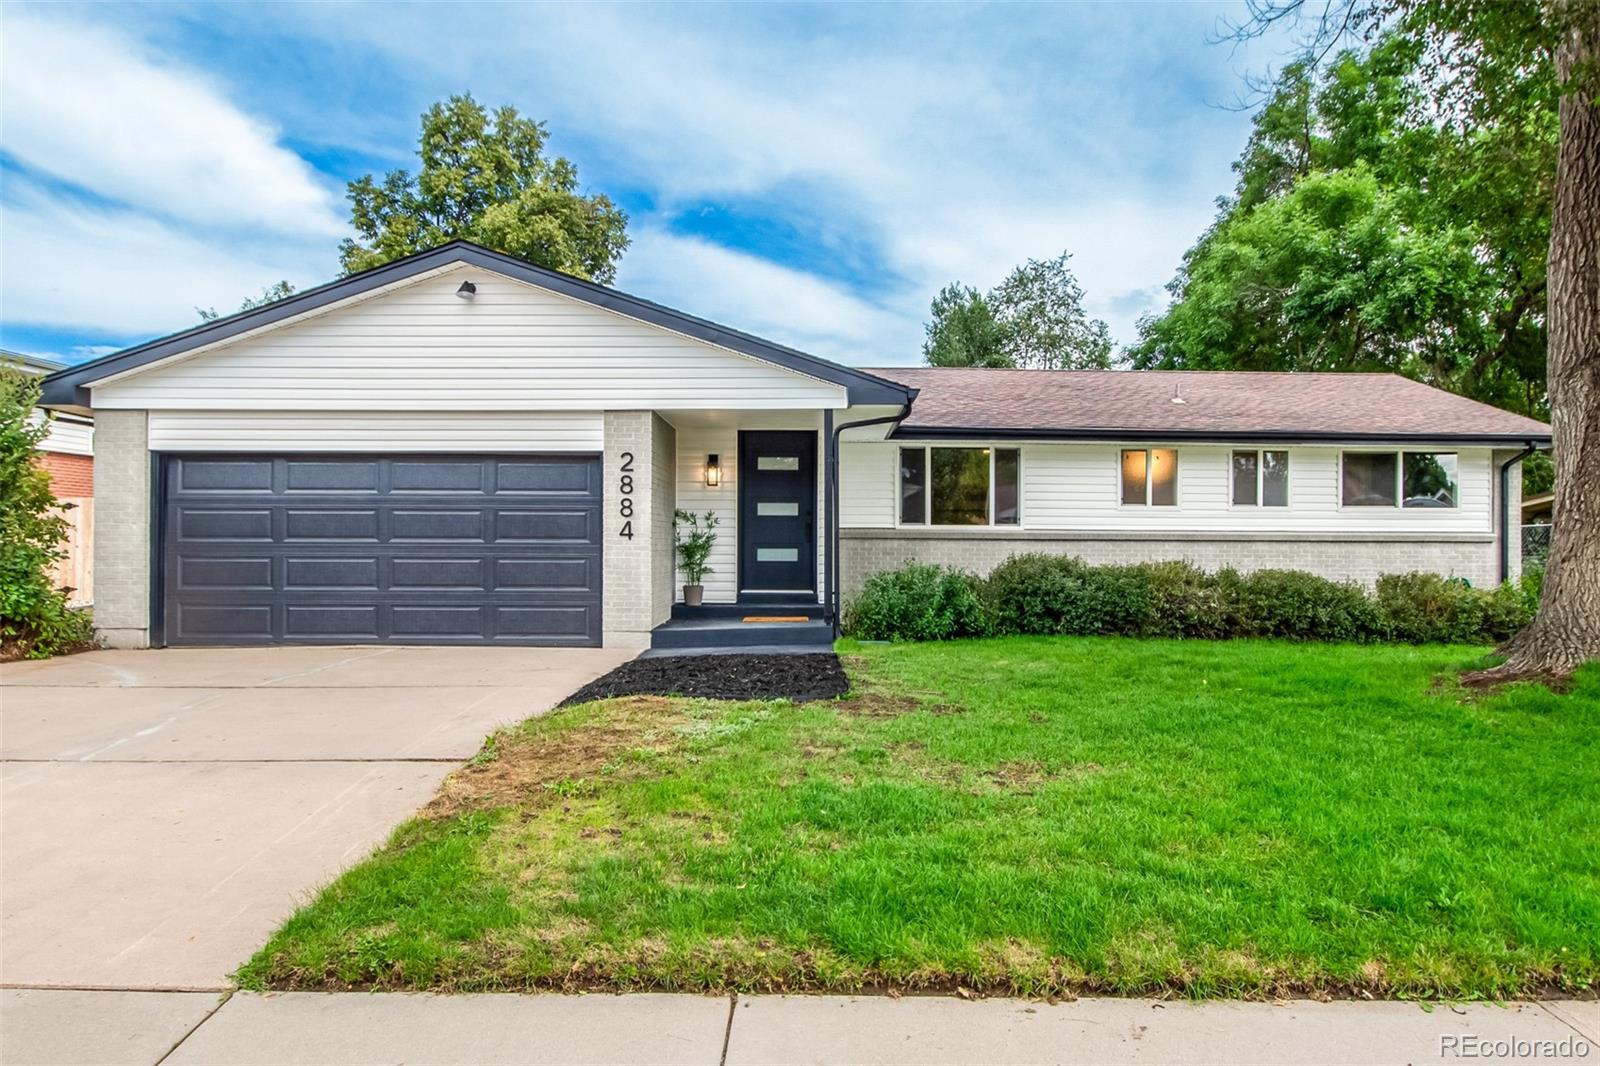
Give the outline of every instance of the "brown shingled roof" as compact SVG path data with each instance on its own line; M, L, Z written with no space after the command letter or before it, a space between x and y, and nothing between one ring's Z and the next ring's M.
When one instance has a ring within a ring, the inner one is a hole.
M1165 437L1171 439L1428 439L1495 442L1549 442L1549 425L1391 374L1174 371L1069 371L891 367L867 371L920 390L897 436L1007 435L1041 437Z

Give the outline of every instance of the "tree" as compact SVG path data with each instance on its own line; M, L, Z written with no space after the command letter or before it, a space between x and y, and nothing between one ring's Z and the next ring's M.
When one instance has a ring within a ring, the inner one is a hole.
M1112 345L1105 321L1089 318L1083 307L1084 292L1068 266L1070 256L1065 252L1052 260L1030 260L1014 269L989 296L1004 339L1004 349L1017 366L1044 369L1105 369L1111 366Z
M286 280L281 280L272 285L264 288L259 298L246 298L241 304L237 313L254 310L290 296L295 292L294 286ZM221 317L214 307L202 308L197 307L196 311L202 321L213 321Z
M0 365L0 644L18 646L28 657L44 657L84 643L89 637L89 616L69 608L65 591L53 585L49 571L60 556L69 529L52 492L48 473L37 463L37 448L48 432L48 422L36 415L41 381L13 366Z
M1051 260L1030 260L1019 266L988 294L958 283L946 286L935 298L923 350L927 363L934 366L1015 367L1049 369L1109 368L1113 346L1105 322L1088 317L1083 307L1084 293L1068 266L1070 256L1065 253Z
M1001 329L987 298L974 288L952 283L940 291L932 303L932 317L927 325L923 353L929 366L1003 368L1015 367L1015 363L1002 350Z
M1222 201L1218 221L1185 256L1167 313L1141 323L1141 339L1131 353L1136 367L1310 369L1303 354L1315 347L1321 369L1387 369L1533 416L1546 415L1544 289L1556 141L1553 78L1527 77L1507 99L1505 115L1468 128L1433 104L1424 79L1424 52L1417 40L1387 31L1366 52L1346 51L1322 68L1312 55L1287 66L1254 116L1252 136L1234 168L1240 177L1233 197ZM1326 213L1307 213L1305 187L1360 189L1371 207L1358 233ZM1268 314L1250 331L1245 315L1293 304L1292 330ZM1272 251L1305 253L1309 276L1300 277L1293 262ZM1344 290L1334 299L1309 300L1308 289L1327 294ZM1205 319L1223 313L1227 329ZM1265 261L1244 251L1269 252ZM1421 313L1404 313L1407 300Z
M1535 80L1551 78L1558 94L1558 145L1547 259L1546 320L1548 330L1547 377L1555 472L1554 524L1539 610L1532 623L1501 648L1506 657L1501 666L1467 675L1470 683L1489 684L1524 678L1563 678L1587 661L1600 659L1600 490L1600 340L1600 4L1589 0L1502 2L1498 0L1346 0L1325 5L1313 21L1315 38L1327 47L1352 24L1389 25L1417 44L1425 58L1423 72L1441 112L1468 130L1492 126ZM1246 33L1301 14L1303 0L1253 0Z
M546 158L547 127L522 117L509 105L490 112L467 94L434 104L421 118L420 171L394 170L379 181L370 174L348 184L352 224L360 238L341 243L341 261L346 273L354 273L457 239L467 239L534 264L603 283L614 280L616 263L627 246L627 215L602 194L582 195L575 166L564 157Z

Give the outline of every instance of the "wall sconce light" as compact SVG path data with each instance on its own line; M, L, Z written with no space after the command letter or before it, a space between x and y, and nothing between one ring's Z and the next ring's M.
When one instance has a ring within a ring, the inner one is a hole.
M474 283L470 281L463 281L455 293L458 298L469 301L474 297L477 290Z
M704 469L704 484L711 489L720 486L721 473L718 454L709 454Z

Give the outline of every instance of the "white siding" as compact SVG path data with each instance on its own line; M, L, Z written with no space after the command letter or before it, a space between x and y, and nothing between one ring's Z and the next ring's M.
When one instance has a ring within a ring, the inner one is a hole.
M1141 442L1122 444L1022 444L1023 528L1029 530L1097 531L1300 532L1489 532L1494 528L1491 507L1493 472L1489 449L1440 447L1459 455L1460 500L1458 508L1341 508L1338 447L1289 447L1289 507L1230 507L1229 469L1231 446L1179 446L1177 507L1120 506L1120 448L1143 446ZM841 448L842 526L846 528L891 528L895 526L896 442L844 443ZM1007 446L1002 442L974 442L990 446Z
M477 268L458 267L370 298L337 305L315 315L93 387L95 407L162 410L520 410L811 409L846 406L843 388ZM463 279L473 280L479 291L470 302L453 295Z
M603 445L603 418L600 414L555 412L418 413L406 412L225 412L151 411L149 417L149 449L156 451L488 452L499 453L544 452L599 452Z
M48 432L39 447L40 451L86 456L93 456L93 422L81 421L71 417L59 415L49 421Z

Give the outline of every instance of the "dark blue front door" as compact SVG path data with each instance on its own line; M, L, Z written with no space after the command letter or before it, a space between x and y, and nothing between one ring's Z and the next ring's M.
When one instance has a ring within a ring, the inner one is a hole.
M739 487L739 592L815 592L816 462L817 438L813 431L743 431L740 435Z

